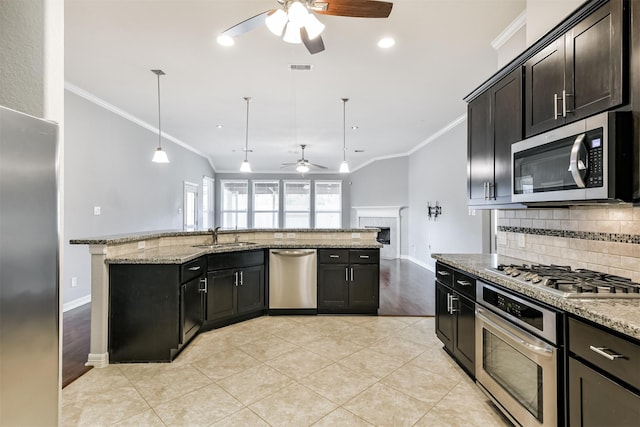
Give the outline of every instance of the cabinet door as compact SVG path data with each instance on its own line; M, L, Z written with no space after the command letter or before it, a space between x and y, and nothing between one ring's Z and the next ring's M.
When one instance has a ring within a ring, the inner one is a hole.
M569 361L569 426L638 426L640 419L640 396L634 393L581 363L570 356Z
M237 270L233 269L220 270L209 272L207 276L208 282L208 291L206 301L206 320L209 321L225 318L235 314L235 303L234 298L235 288L237 284Z
M555 101L555 97L560 99L565 86L565 53L564 36L557 40L527 61L525 65L525 132L527 137L534 135L558 126L564 123L562 115L562 100Z
M469 204L476 205L487 203L487 194L486 183L493 181L493 164L494 160L493 143L490 136L490 92L485 92L468 104L468 188Z
M459 294L455 293L455 300L453 304L456 315L456 319L454 323L455 330L454 337L454 347L453 351L454 355L463 366L475 376L475 303Z
M350 266L350 281L348 286L349 300L349 307L355 309L368 309L377 310L379 303L379 265L375 264L361 265L355 264Z
M327 309L346 308L348 305L348 264L318 264L318 310Z
M604 5L573 28L566 36L566 92L572 96L567 96L568 120L577 120L619 105L623 102L623 9L623 2L619 0L613 0Z
M494 173L493 186L491 190L491 196L496 203L510 203L512 190L511 179L511 144L523 140L522 85L522 69L518 68L498 82L491 90L491 121L493 129L494 161Z
M200 281L203 276L199 276L182 285L181 286L181 343L184 343L190 339L198 330L202 323L203 318L202 307L202 294L200 291Z
M449 297L454 292L437 281L436 282L435 286L436 298L436 334L443 343L447 349L452 350L453 348L453 316L448 312L449 302Z
M264 287L264 266L260 265L246 268L240 270L240 280L237 288L237 313L241 314L260 310L265 308Z

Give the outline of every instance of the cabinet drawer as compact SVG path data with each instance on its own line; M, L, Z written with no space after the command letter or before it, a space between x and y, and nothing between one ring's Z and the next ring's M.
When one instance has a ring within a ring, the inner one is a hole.
M453 274L453 288L462 294L466 296L475 301L476 287L476 279L461 272L455 271Z
M232 268L239 268L264 264L264 250L253 250L251 251L230 252L228 253L212 254L208 256L208 271L218 270Z
M443 264L438 262L436 265L436 273L435 275L437 280L450 287L453 287L453 269Z
M349 249L321 249L318 251L319 263L323 264L332 263L336 263L345 264L349 263Z
M181 269L180 278L180 283L185 283L194 278L197 277L206 272L206 257L201 257L197 259L181 265Z
M353 249L349 251L349 262L352 264L374 264L379 263L379 250L367 250Z
M569 350L574 354L636 388L640 389L640 345L603 330L577 320L570 317L569 322Z

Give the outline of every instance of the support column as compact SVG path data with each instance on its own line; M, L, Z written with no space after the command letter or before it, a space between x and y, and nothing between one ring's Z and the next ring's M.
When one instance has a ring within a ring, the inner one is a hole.
M105 263L107 254L106 245L90 245L89 248L91 255L91 328L90 351L86 365L99 368L108 366L109 362L108 347L108 326L109 304L109 284L108 265Z

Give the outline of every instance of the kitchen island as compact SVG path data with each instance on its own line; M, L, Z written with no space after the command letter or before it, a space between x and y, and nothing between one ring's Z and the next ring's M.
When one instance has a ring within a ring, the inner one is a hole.
M151 232L70 240L71 244L89 245L91 256L91 295L92 303L90 352L87 365L102 367L109 365L110 316L112 316L109 303L112 296L110 292L110 267L119 271L126 280L131 280L131 274L142 276L140 268L148 267L158 281L170 276L177 278L176 286L197 286L198 275L192 273L206 270L206 265L199 264L204 258L217 254L238 254L229 258L232 260L243 260L242 253L261 254L267 249L286 248L290 249L311 248L320 249L324 248L358 250L368 249L377 251L382 245L376 241L378 228L359 229L316 229L222 230L215 233L170 231ZM139 266L135 273L125 271L128 267ZM196 304L192 299L187 299L184 304ZM181 346L193 336L188 336Z

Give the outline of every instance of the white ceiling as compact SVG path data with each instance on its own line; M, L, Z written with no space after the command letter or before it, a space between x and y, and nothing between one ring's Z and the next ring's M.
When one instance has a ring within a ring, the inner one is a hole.
M299 144L308 144L304 157L336 172L342 158L343 118L341 97L351 98L346 107L348 159L352 170L376 158L405 154L466 112L462 98L497 70L497 56L490 43L525 7L525 0L396 0L389 19L363 19L317 15L327 27L322 35L327 50L311 56L302 45L288 45L263 27L238 37L234 47L223 47L214 42L218 33L251 16L278 6L276 0L65 0L65 79L68 83L148 123L157 127L157 79L150 69L159 68L167 72L161 79L162 131L209 157L217 172L237 172L244 155L246 107L243 97L250 96L249 157L254 172L281 172L280 163L299 159ZM385 51L375 46L378 38L391 35L396 39L396 47ZM288 64L312 64L312 72L289 72ZM158 140L150 133L148 142L150 157Z

